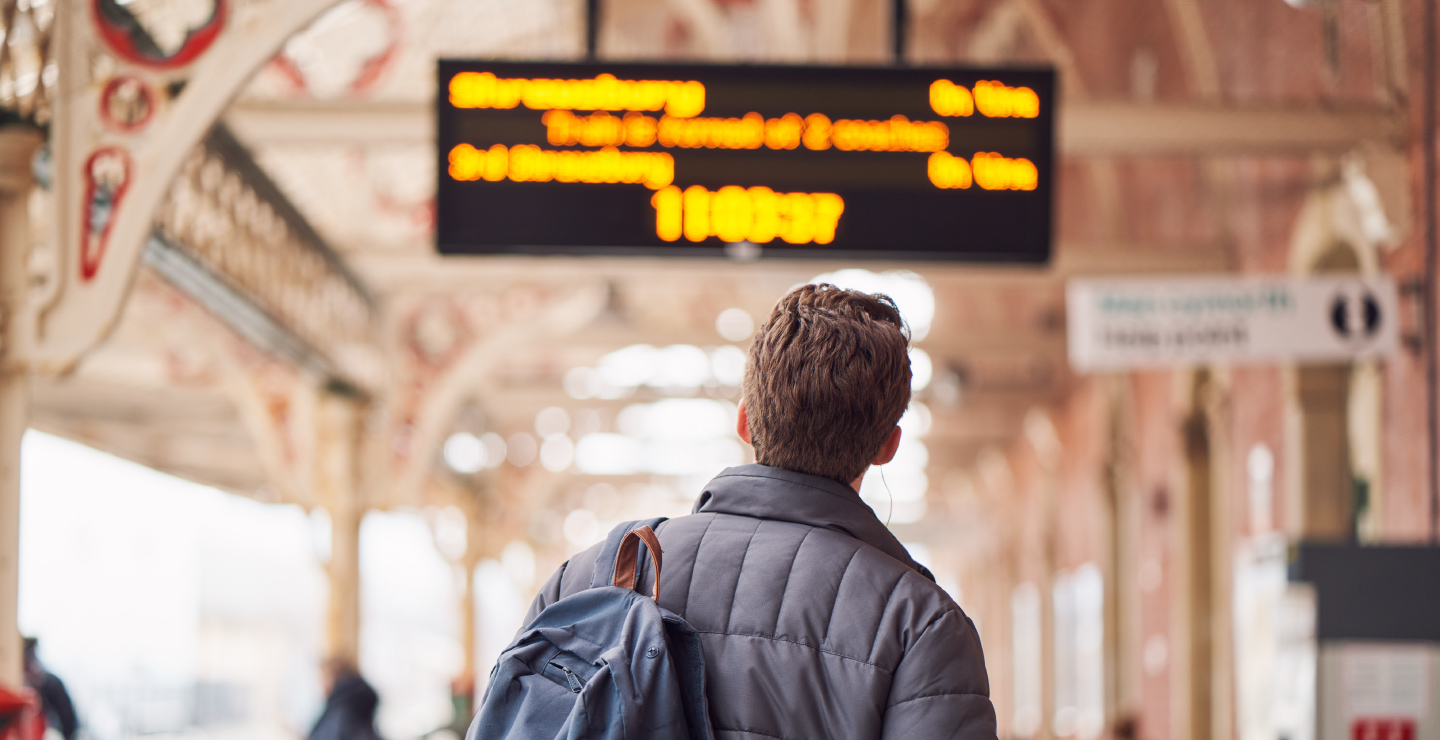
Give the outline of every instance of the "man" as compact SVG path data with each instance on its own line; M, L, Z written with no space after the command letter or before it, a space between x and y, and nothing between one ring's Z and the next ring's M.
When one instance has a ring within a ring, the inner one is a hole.
M38 638L26 637L23 643L23 659L25 682L40 698L48 727L54 729L66 740L74 740L79 727L77 715L70 697L62 681L48 670L38 658Z
M327 699L323 712L308 736L309 740L380 740L375 727L375 721L379 700L377 693L365 680L351 661L337 657L326 661L322 668L322 678L327 694Z
M719 738L993 740L997 729L981 647L974 625L857 496L867 467L891 461L901 440L898 421L909 403L911 378L907 330L891 299L821 284L798 287L781 299L749 349L736 432L754 448L757 464L727 469L707 485L691 515L661 523L657 534L664 552L658 604L685 618L701 635L712 722ZM527 622L552 602L588 588L599 546L580 553L551 577L531 607ZM650 594L652 577L646 569L637 590Z

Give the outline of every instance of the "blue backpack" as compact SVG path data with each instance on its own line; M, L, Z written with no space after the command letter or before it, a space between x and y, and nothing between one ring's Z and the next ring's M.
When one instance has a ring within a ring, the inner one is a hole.
M670 740L714 740L705 696L704 660L696 631L681 618L656 604L663 553L653 530L664 518L622 524L610 533L596 562L590 588L555 602L538 614L500 656L466 740L639 740L651 738ZM647 558L653 567L655 587L649 596L634 591Z

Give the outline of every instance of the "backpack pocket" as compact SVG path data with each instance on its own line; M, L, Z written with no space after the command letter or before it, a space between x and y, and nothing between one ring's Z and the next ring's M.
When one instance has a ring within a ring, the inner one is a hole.
M537 666L537 672L574 694L579 694L596 671L596 667L575 654L558 649L554 654L548 657L544 664Z

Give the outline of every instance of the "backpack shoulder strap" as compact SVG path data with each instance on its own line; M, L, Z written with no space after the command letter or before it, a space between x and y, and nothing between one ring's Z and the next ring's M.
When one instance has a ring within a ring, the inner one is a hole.
M645 560L651 556L650 550L654 548L653 559L656 578L655 589L658 593L659 557L661 553L658 542L654 538L653 530L668 518L661 517L622 523L609 533L596 560L591 581L591 588L614 585L634 589L637 574L643 572ZM641 534L640 530L650 530L647 537ZM627 582L617 582L617 573L622 577L618 580ZM625 556L622 560L622 549Z

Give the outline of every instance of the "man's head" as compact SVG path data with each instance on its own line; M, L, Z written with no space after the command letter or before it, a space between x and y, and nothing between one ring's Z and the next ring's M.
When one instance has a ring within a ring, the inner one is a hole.
M908 330L891 298L819 284L797 287L781 299L757 333L748 354L742 390L749 439L761 464L830 478L848 484L858 479L887 446L893 455L896 425L908 405L911 391Z
M38 658L38 639L34 637L23 637L23 667L27 682L34 683L44 678L45 670Z

